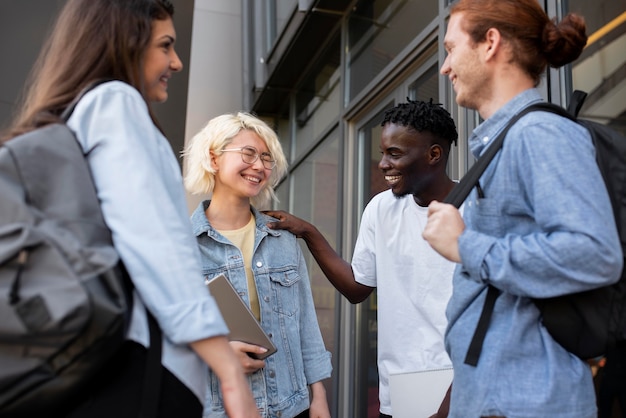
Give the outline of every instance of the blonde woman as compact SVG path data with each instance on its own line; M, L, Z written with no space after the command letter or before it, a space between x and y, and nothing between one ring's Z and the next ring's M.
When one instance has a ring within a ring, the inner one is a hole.
M247 302L263 328L273 339L278 351L264 360L255 359L251 355L263 353L265 348L237 341L230 342L246 373L262 417L331 417L322 380L330 377L332 368L329 352L325 349L315 312L307 269L299 246L293 233L270 230L265 224L276 220L256 210L274 198L274 187L287 170L287 164L277 136L267 124L253 115L241 113L221 115L213 119L191 140L184 153L187 159L185 186L193 194L210 194L211 198L202 202L194 212L191 219L201 252L204 276L208 279L221 273L225 274L241 296ZM204 417L226 417L219 380L209 371L209 385L206 396Z

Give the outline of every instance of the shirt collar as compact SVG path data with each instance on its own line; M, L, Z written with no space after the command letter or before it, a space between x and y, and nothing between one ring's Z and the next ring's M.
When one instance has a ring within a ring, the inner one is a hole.
M509 120L516 114L529 105L536 102L542 101L542 97L539 91L535 88L531 88L520 93L499 109L489 118L476 127L472 133L468 141L469 146L472 153L477 159L480 156L488 144L490 144L505 127Z
M216 234L217 232L210 224L205 214L206 209L210 206L210 200L206 200L201 202L191 215L191 222L194 235L199 236L205 234ZM274 236L280 236L282 231L269 229L266 224L277 220L262 213L252 206L250 207L254 215L257 229Z

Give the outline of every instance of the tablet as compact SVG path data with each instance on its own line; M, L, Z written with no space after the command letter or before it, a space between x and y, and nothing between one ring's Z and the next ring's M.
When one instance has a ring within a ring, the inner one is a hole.
M238 294L236 290L223 273L211 279L206 282L209 288L211 294L215 299L227 326L230 332L228 338L232 341L239 341L264 347L269 351L260 354L254 353L248 353L251 357L259 359L264 359L277 351L277 350L270 338L264 331L247 305Z

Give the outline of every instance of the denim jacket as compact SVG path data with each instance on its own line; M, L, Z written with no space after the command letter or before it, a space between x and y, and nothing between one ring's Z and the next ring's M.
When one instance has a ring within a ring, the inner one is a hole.
M278 351L265 359L266 367L248 376L254 398L263 417L292 417L310 407L308 385L330 377L332 369L330 353L325 348L317 320L306 264L296 237L287 231L270 230L265 224L275 220L251 207L256 221L256 230L252 266L259 299L262 327L273 340ZM247 285L242 252L209 224L205 212L211 201L201 203L192 215L191 220L200 248L203 274L207 279L224 272L242 298L249 304ZM213 373L209 371L209 386L206 394L205 417L226 417L218 379Z

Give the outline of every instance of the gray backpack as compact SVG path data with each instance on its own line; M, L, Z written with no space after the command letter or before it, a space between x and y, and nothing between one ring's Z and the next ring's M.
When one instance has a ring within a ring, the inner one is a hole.
M12 139L0 145L0 416L34 416L39 413L54 417L69 403L76 400L91 379L107 362L123 343L130 315L132 286L112 244L110 231L105 224L90 173L83 152L70 129L64 124L52 124Z

